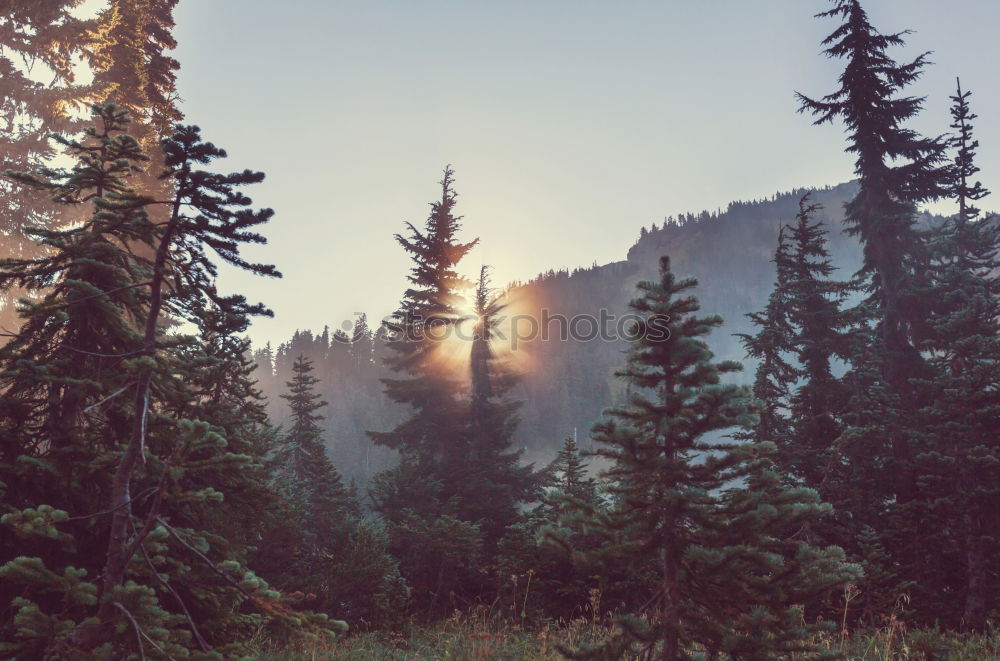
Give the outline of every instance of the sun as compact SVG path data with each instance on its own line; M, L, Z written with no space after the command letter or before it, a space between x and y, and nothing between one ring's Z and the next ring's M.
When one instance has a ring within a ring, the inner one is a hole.
M483 322L482 317L474 302L467 297L463 297L459 304L456 307L457 318L455 321L457 339L471 342L474 338L476 332Z

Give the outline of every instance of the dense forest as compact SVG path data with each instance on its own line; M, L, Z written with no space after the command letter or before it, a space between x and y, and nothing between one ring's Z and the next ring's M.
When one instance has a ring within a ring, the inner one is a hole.
M938 137L909 128L926 100L908 95L928 59L894 60L909 33L881 33L858 0L833 0L818 18L833 26L823 52L843 69L838 79L797 95L802 120L843 125L856 179L824 189L791 191L709 212L672 214L642 232L624 260L499 286L487 266L471 264L476 219L461 217L461 172L445 166L424 223L401 223L394 239L411 264L396 310L360 315L345 327L303 330L279 345L253 346L247 334L253 319L273 314L249 292L230 292L220 285L220 268L280 279L280 266L249 259L275 213L249 197L266 175L230 158L178 109L173 12L179 0L106 0L94 13L80 13L80 1L6 2L0 20L0 209L3 342L0 346L0 653L14 659L534 658L751 661L860 657L857 647L878 647L883 659L1000 659L1000 333L1000 224L980 207L990 193L978 179L975 96L957 80ZM927 202L948 203L949 215L928 214Z

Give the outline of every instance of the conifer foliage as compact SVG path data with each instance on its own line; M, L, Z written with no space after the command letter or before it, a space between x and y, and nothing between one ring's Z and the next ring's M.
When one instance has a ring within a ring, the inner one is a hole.
M974 178L977 171L969 94L959 87L952 99L952 139L924 138L904 125L920 111L924 99L900 95L922 73L927 54L901 65L892 59L887 50L903 45L903 33L881 34L871 23L859 0L835 0L834 8L820 16L840 18L842 23L825 41L828 56L847 60L838 91L818 101L800 95L803 110L817 114L817 124L841 118L849 131L849 151L855 155L860 192L845 208L850 231L858 235L864 250L864 267L859 276L871 295L848 317L847 374L814 393L829 398L826 409L842 411L796 440L806 446L835 437L839 455L825 494L837 506L851 552L865 564L864 611L873 617L897 599L907 595L915 621L982 627L989 608L986 585L994 576L984 553L993 543L982 527L996 525L983 506L994 512L996 452L992 438L975 431L992 425L997 379L994 349L998 299L995 276L998 245L994 221L981 219L974 203L988 193ZM916 226L917 203L946 196L955 200L959 214L928 230ZM956 150L953 163L943 164L948 147Z
M409 235L395 237L414 262L403 302L388 324L388 346L394 354L385 362L399 376L383 380L389 399L410 406L412 415L390 432L370 433L376 443L399 450L399 466L377 475L372 493L376 510L390 523L391 547L414 591L416 602L429 611L453 607L458 600L470 600L484 588L484 567L505 527L517 519L517 503L527 497L531 487L530 470L518 466L518 454L509 450L515 406L503 399L512 382L501 370L489 347L497 308L492 303L484 269L473 304L479 306L475 321L465 312L471 282L459 274L458 264L477 242L459 242L460 218L453 213L457 197L453 187L453 171L448 167L441 182L441 200L434 202L424 232L408 224Z
M509 400L509 392L518 379L505 362L495 343L503 341L497 326L506 306L501 298L496 298L490 284L488 267L482 266L474 293L471 341L469 363L469 434L471 442L471 453L466 459L467 484L463 487L471 507L467 515L479 521L487 544L494 545L506 527L517 521L517 506L534 496L536 478L531 467L521 465L521 452L511 450L511 440L518 422L516 412L521 403Z
M272 459L272 483L281 499L277 509L281 518L264 538L263 564L282 590L297 595L303 604L313 609L346 618L353 622L382 623L400 616L399 610L405 607L406 589L394 561L387 553L385 536L379 527L363 519L360 505L343 484L341 475L330 460L319 423L324 417L318 412L328 405L314 390L321 380L314 376L312 362L300 354L293 363L293 379L287 383L288 392L283 395L291 407L287 430L279 436Z
M237 295L221 296L215 288L216 268L207 251L234 265L262 274L277 275L273 267L248 264L238 255L241 243L264 241L251 228L269 220L270 210L255 211L237 186L261 180L261 173L212 174L198 167L226 154L200 138L196 127L181 127L163 146L173 199L153 200L129 187L146 161L136 140L127 134L128 116L113 104L94 106L94 125L81 140L63 140L78 164L69 171L44 171L38 175L8 173L15 181L50 192L59 205L90 207L90 219L67 230L34 229L33 234L50 249L45 257L2 261L2 284L44 291L45 296L22 302L23 325L0 351L3 385L3 547L4 604L12 610L2 633L7 651L24 657L121 658L153 649L174 656L225 658L240 654L249 631L271 620L290 621L293 614L244 563L248 550L216 511L230 494L237 520L241 497L264 486L248 432L259 419L227 420L223 413L248 414L222 404L223 395L235 393L221 379L206 391L209 376L186 383L180 376L196 370L195 363L217 362L230 334L243 329L248 315L265 311ZM189 320L203 330L204 346L197 337L165 333L166 317ZM161 202L172 210L164 223L153 222L145 209ZM238 357L229 356L233 387L245 386ZM197 416L204 397L218 397L218 414Z
M753 393L761 403L762 411L754 433L758 439L774 441L780 448L775 460L782 471L804 485L820 490L826 501L840 476L836 445L843 428L842 415L849 396L843 380L833 375L834 360L847 361L852 355L852 323L856 316L846 309L846 299L857 285L831 279L834 270L827 247L823 224L813 219L820 206L810 203L808 194L801 199L795 223L781 227L774 261L777 272L776 285L763 312L750 314L751 321L760 329L755 336L741 335L750 356L760 360Z
M919 420L917 471L921 488L919 508L923 515L927 547L938 551L925 557L922 574L913 577L933 616L973 629L984 628L989 610L999 607L996 599L998 539L995 532L1000 529L1000 444L995 433L1000 423L1000 257L1000 230L995 217L983 217L975 203L990 193L977 179L976 148L972 122L976 117L969 107L970 93L958 85L951 105L954 158L948 181L949 197L955 202L959 212L930 233L936 310L932 323L932 338L925 344L936 375L923 383L926 401Z
M882 378L898 402L903 419L913 414L919 404L911 380L926 375L927 367L918 347L927 315L926 251L915 226L916 203L940 197L945 191L941 175L945 146L941 139L924 137L904 125L920 111L924 99L900 94L920 76L928 60L925 52L910 62L899 64L887 53L890 48L904 46L903 33L882 34L871 23L859 0L833 0L835 6L819 15L843 21L824 41L827 57L847 60L838 89L818 101L800 94L801 109L817 116L816 124L842 119L849 134L849 152L854 154L860 192L846 207L846 220L851 232L860 238L864 252L863 274L870 277L867 283L875 313L880 345ZM915 497L917 487L911 463L913 457L909 435L901 422L887 427L892 451L888 462L895 499L902 504Z
M0 96L0 170L33 171L46 164L58 148L46 138L53 131L62 131L75 124L68 111L88 93L87 87L74 81L73 61L87 46L96 21L86 21L74 16L73 10L80 0L55 0L43 3L6 3L0 23L0 77L3 81ZM6 254L21 255L37 246L22 234L24 228L52 219L53 205L42 192L31 193L7 180L0 181L0 233ZM47 85L34 79L42 68L48 75ZM35 77L26 68L26 63L32 63ZM10 304L5 313L14 309Z
M774 445L726 440L724 433L753 425L750 395L743 387L721 383L722 375L740 369L732 362L714 363L703 337L722 322L719 317L697 317L698 301L688 292L697 283L673 277L667 257L661 259L660 281L639 283L640 295L629 306L642 319L625 368L619 373L635 388L627 405L609 410L606 418L595 427L596 453L612 464L603 474L616 506L608 512L597 512L590 523L606 542L589 554L604 563L649 568L650 580L644 587L648 601L636 612L618 619L618 632L601 645L568 652L574 658L619 658L629 650L672 661L689 658L697 645L712 655L724 653L733 659L779 659L793 651L805 655L811 651L806 640L810 629L796 605L844 586L855 574L838 548L818 549L791 537L791 533L826 510L812 490L783 488L768 459Z
M340 476L327 456L318 422L324 418L317 411L327 406L327 402L321 400L315 389L320 380L312 375L313 367L311 361L300 355L294 362L292 380L287 383L288 392L281 397L288 401L291 410L290 425L281 442L276 456L279 478L296 500L301 501L301 516L314 517L318 520L330 519L332 513L344 511L346 494Z

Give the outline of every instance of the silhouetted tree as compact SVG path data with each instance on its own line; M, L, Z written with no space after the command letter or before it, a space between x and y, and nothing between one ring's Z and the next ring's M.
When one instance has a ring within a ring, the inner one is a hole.
M817 115L816 124L842 119L850 135L848 151L856 155L855 172L859 180L859 193L846 205L846 221L851 232L860 238L864 252L863 275L867 275L882 348L881 370L887 386L899 401L900 420L887 428L891 439L891 457L886 459L896 502L903 504L915 497L917 486L911 463L913 458L905 418L912 416L918 405L911 379L927 375L927 366L918 348L928 316L926 270L928 254L914 223L916 203L939 197L945 192L941 166L945 146L940 139L925 138L905 126L922 108L923 99L899 94L920 76L926 63L926 52L908 63L899 64L888 55L887 49L904 45L903 33L882 34L871 23L859 0L833 0L835 7L818 16L842 19L841 25L824 41L827 57L847 60L838 89L818 101L800 94L801 110Z

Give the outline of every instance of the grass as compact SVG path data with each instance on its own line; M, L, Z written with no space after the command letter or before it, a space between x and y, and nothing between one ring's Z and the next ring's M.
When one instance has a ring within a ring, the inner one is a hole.
M484 608L471 613L457 615L433 627L415 627L403 632L373 632L347 636L325 646L262 650L259 661L419 661L442 660L471 661L553 661L565 659L556 650L556 644L573 645L598 639L607 632L602 622L581 618L559 625L525 628ZM821 642L825 648L841 652L849 661L1000 661L1000 630L978 635L968 635L929 629L910 630L892 617L884 627L825 639Z

